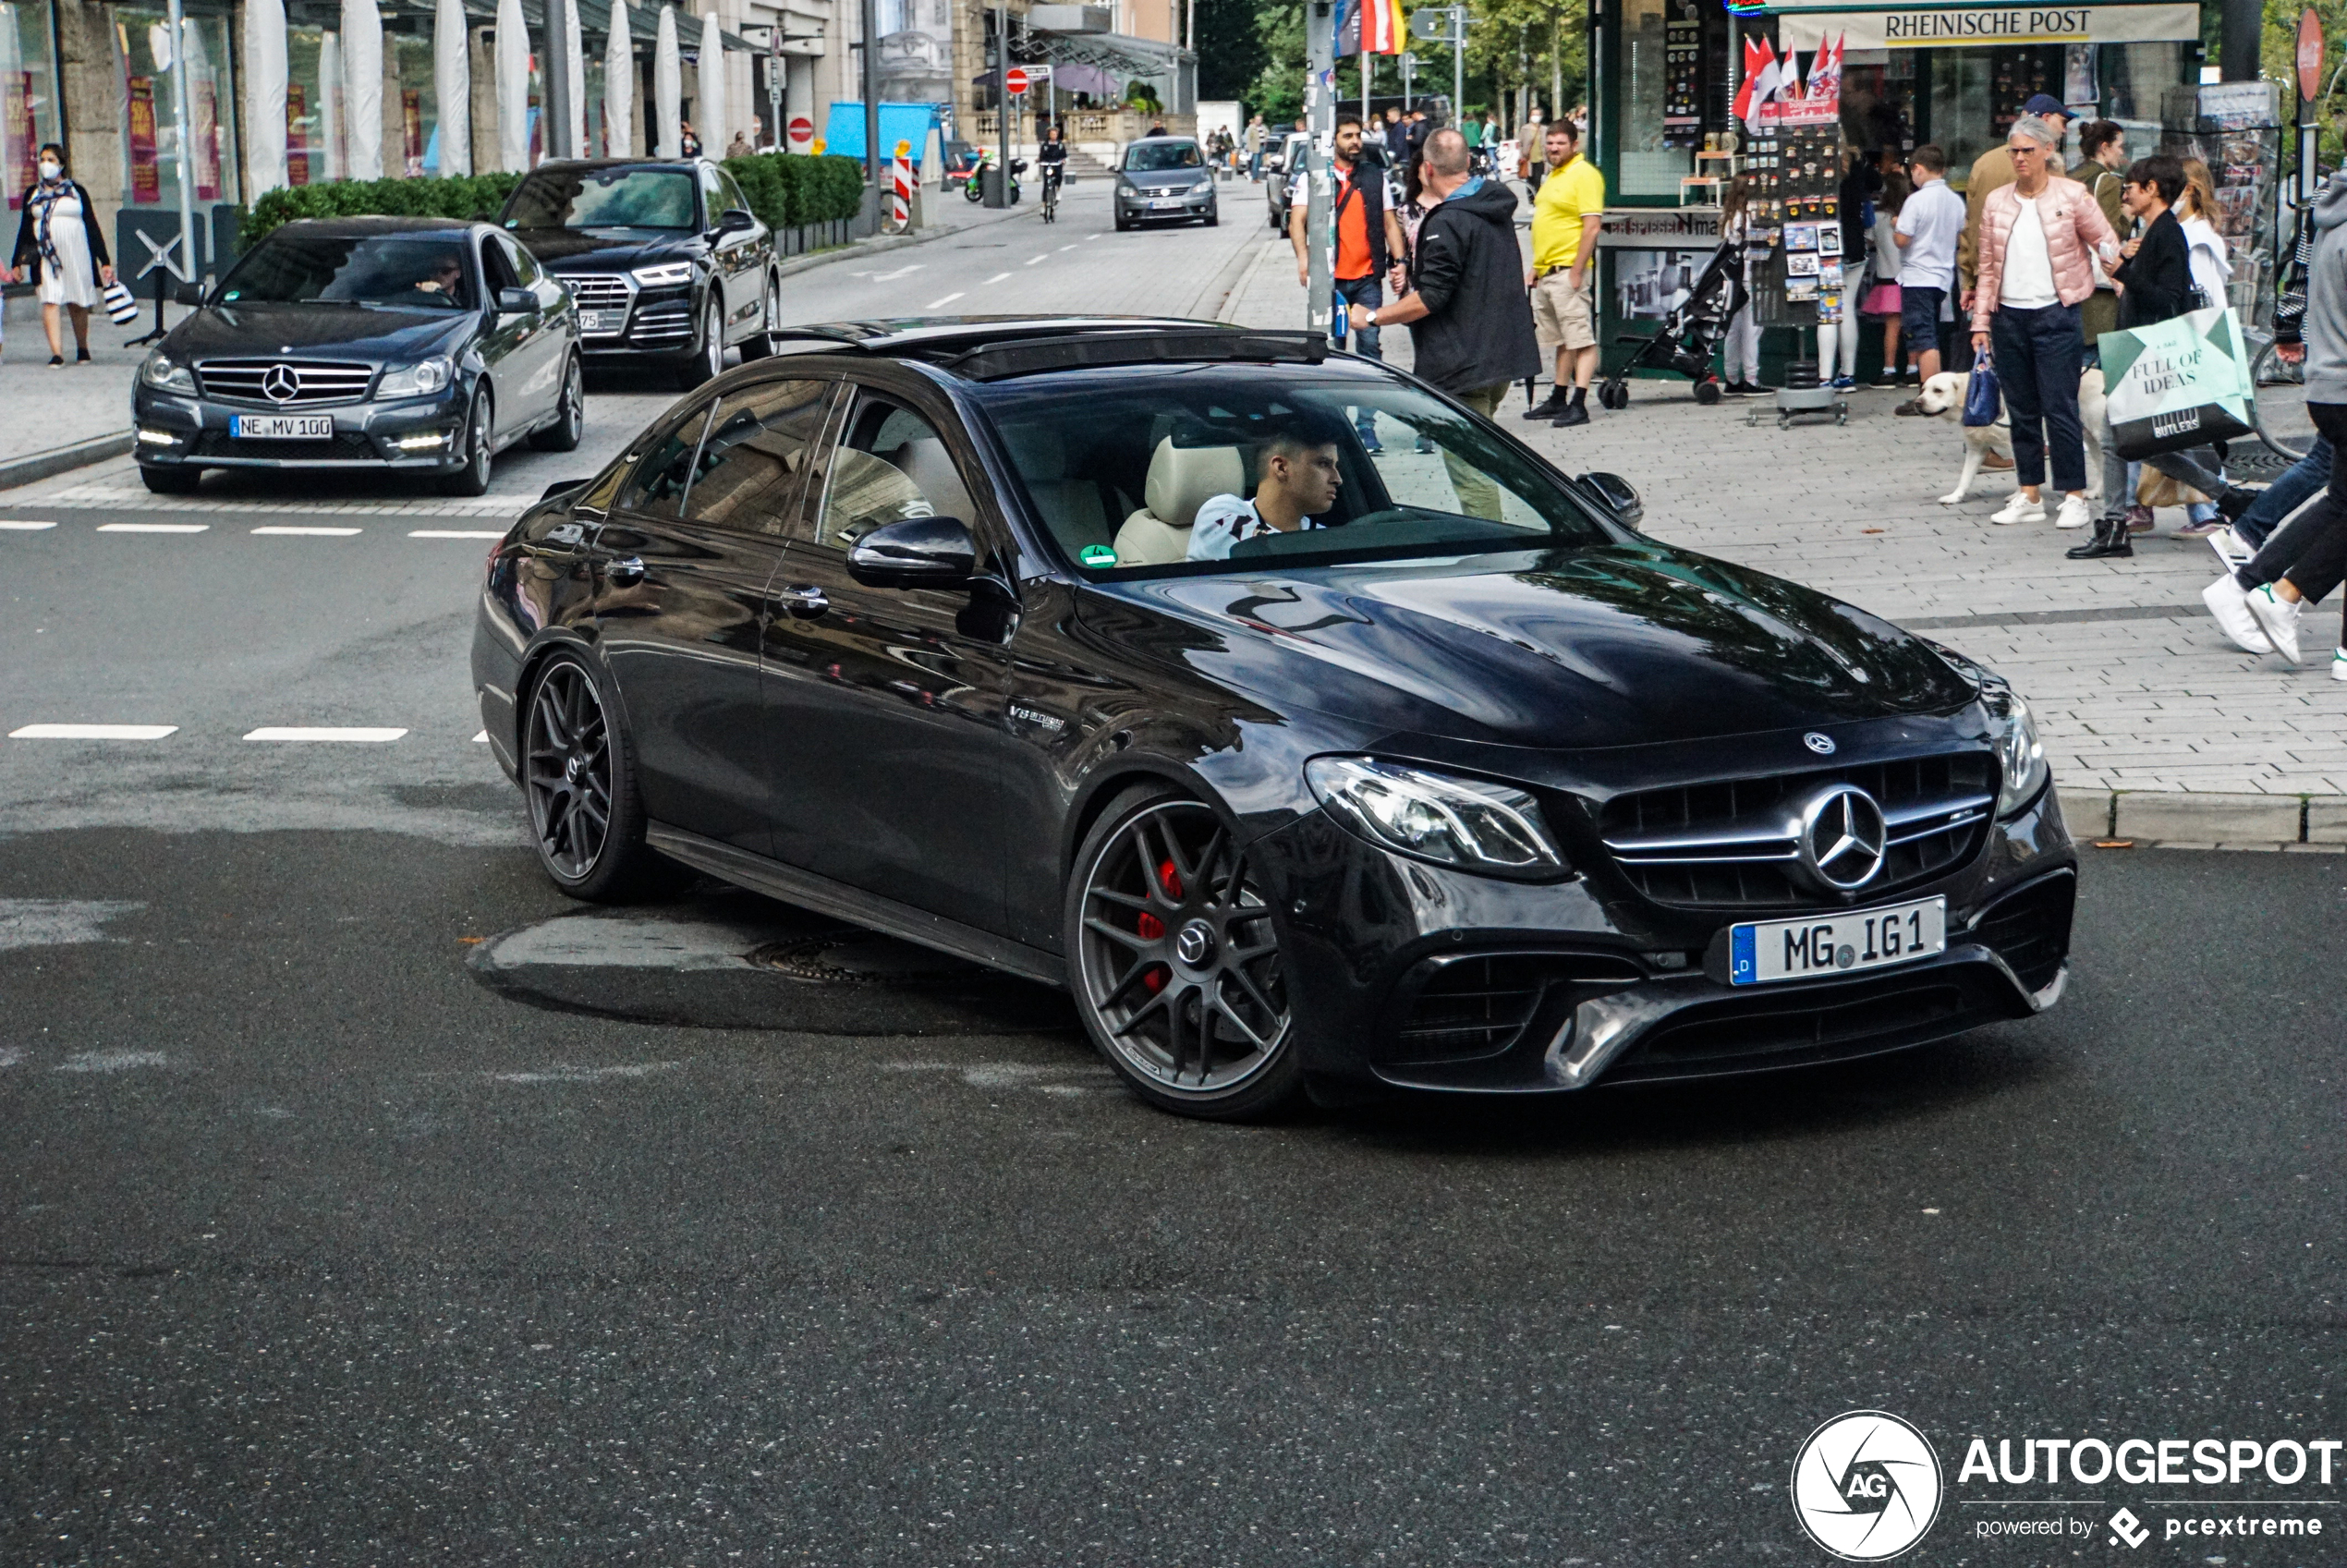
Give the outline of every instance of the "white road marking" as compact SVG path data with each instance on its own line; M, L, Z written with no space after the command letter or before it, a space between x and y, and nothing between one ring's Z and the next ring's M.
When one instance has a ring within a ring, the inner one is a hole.
M273 536L322 537L347 537L356 535L363 531L359 528L282 526L261 526L249 530L253 535Z
M657 1063L595 1067L558 1065L541 1070L489 1074L493 1081L517 1084L594 1082L614 1079L638 1079L682 1066L681 1062L666 1061Z
M396 740L409 732L402 728L329 727L274 726L258 728L242 737L249 741L313 741L376 743Z
M930 303L925 309L934 310L964 297L965 291L958 291L948 295Z
M1028 260L1024 265L1031 266L1049 259L1049 252L1036 256Z
M1058 248L1060 251L1071 250L1077 248L1076 242Z
M111 523L99 525L96 531L108 532L170 534L189 534L207 531L211 525L177 523Z
M1003 272L984 281L990 285L998 283L1013 275L1010 272Z
M25 520L0 520L0 530L12 531L40 531L53 529L56 526L54 522Z
M876 283L887 283L908 275L922 269L923 263L913 263L888 273L871 274L869 281Z
M407 537L414 539L443 540L499 540L505 537L505 531L434 529L409 530Z
M33 723L9 732L8 738L17 739L151 740L163 738L176 732L176 725L97 724L77 723Z
M483 730L476 735L472 739L473 743L486 744L490 738L487 732Z
M37 899L0 899L0 950L99 942L110 940L101 929L104 921L139 911L146 906L132 902Z
M66 1058L55 1067L53 1071L77 1073L113 1073L140 1068L162 1067L168 1059L160 1051L127 1050L109 1050L76 1053Z

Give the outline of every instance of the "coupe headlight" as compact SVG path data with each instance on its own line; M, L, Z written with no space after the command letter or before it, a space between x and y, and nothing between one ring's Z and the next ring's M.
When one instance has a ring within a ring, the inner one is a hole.
M1526 880L1552 880L1570 869L1547 831L1538 803L1523 790L1484 781L1453 776L1364 757L1321 757L1307 762L1304 772L1314 795L1336 820L1370 843L1413 857L1483 874Z
M1125 196L1137 196L1140 194L1137 187L1130 181L1120 178L1115 187L1117 194Z
M649 287L669 286L688 284L692 281L694 273L693 264L688 261L679 261L634 269L630 274L639 285Z
M1998 810L2000 817L2018 811L2035 799L2049 779L2050 771L2027 703L2007 683L1993 677L1982 687L1982 701L1989 715L1991 740L2001 764Z
M159 350L151 353L142 363L140 373L144 383L156 389L193 395L197 395L198 389L191 369L168 359Z
M427 395L437 392L448 385L453 376L453 366L446 358L432 358L409 366L395 368L386 372L380 383L377 396L393 397Z

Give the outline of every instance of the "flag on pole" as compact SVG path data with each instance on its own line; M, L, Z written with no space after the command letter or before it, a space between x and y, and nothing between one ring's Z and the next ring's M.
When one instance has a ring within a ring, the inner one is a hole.
M1359 52L1362 23L1362 0L1336 0L1333 20L1334 31L1333 55L1339 58Z
M1809 100L1820 102L1838 101L1842 68L1843 44L1846 38L1845 34L1821 40L1820 47L1813 59L1806 93Z
M1782 66L1769 42L1764 39L1758 42L1758 67L1748 79L1749 95L1746 121L1748 131L1756 138L1762 133L1765 106L1775 97L1782 83Z
M1741 121L1746 119L1754 98L1755 84L1767 61L1769 46L1765 40L1748 36L1743 39L1743 61L1740 83L1732 107L1732 119Z
M1361 47L1364 54L1396 55L1405 50L1407 28L1399 0L1361 0Z

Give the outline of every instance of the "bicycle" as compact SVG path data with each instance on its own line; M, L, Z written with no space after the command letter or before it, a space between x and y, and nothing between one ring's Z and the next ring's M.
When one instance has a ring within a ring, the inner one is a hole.
M1047 223L1055 223L1059 196L1064 178L1059 164L1047 164L1044 170L1041 199L1041 219Z
M2252 360L2253 421L2260 442L2279 457L2293 462L2306 455L2316 433L2305 407L2303 359L2295 363L2281 359L2279 343L2267 336Z

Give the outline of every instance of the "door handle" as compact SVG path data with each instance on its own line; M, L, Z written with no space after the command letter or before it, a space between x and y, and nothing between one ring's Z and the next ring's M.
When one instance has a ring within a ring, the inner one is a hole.
M578 545L584 539L584 529L579 523L566 522L550 529L544 536L545 541L557 546L571 547Z
M646 565L640 556L631 556L611 561L606 568L606 578L614 585L625 587L640 583L646 575Z
M829 608L828 599L820 588L812 585L792 585L775 590L772 597L784 607L794 618L810 619L822 615Z

